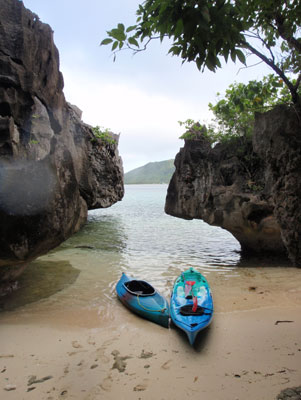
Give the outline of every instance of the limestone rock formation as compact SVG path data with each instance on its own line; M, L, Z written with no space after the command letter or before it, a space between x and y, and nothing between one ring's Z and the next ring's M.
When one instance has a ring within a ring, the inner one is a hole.
M240 243L243 251L265 252L264 251L277 252L284 249L281 239L280 229L273 215L273 205L270 196L260 192L262 182L249 172L249 166L246 165L249 153L245 152L238 156L236 145L217 145L212 149L208 140L201 136L199 138L185 141L185 145L178 154L175 161L176 171L169 185L165 208L166 213L175 216L188 219L197 218L203 220L211 225L222 227L232 233ZM256 173L259 179L264 173L263 164L257 159Z
M231 232L240 243L243 251L251 253L261 253L288 254L294 265L301 265L300 253L301 222L301 185L300 181L301 167L300 125L297 115L294 111L281 107L265 114L257 115L253 142L242 145L237 143L219 144L212 148L208 140L202 134L192 140L185 140L185 145L178 154L175 161L176 170L169 185L165 207L166 213L178 217L188 219L199 218L212 225L219 226Z
M86 221L88 209L107 207L122 199L124 191L122 162L118 152L118 135L113 135L114 143L109 143L95 137L91 128L81 121L81 114L78 108L67 103L63 93L63 78L59 68L59 55L53 41L53 33L50 27L42 22L18 0L0 0L1 15L0 20L0 222L0 281L10 279L18 275L29 261L47 252L58 245L79 229Z
M260 157L264 160L265 166L265 180L272 182L271 195L274 206L273 213L281 229L281 236L289 257L293 264L301 267L301 122L300 117L293 108L290 109L284 106L278 106L277 108L265 114L257 114L253 141L254 145L254 149Z

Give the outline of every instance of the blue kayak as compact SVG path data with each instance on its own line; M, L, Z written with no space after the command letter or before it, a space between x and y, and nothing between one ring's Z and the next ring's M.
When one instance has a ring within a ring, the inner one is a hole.
M175 281L171 297L170 308L170 312L171 318L174 324L186 332L191 346L193 344L198 333L205 328L211 323L213 315L213 302L210 288L208 283L204 276L193 268L190 268L179 276Z
M160 294L156 291L154 287L147 282L142 280L137 280L130 277L123 273L116 286L117 295L120 301L128 308L135 313L151 321L168 328L169 326L169 306L167 300Z

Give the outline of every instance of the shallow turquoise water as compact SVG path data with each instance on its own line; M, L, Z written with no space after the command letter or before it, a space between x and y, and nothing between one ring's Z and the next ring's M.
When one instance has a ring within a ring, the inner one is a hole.
M185 269L191 266L195 267L212 281L218 279L237 281L237 286L244 275L248 280L249 268L261 266L276 267L279 263L267 265L263 260L242 260L240 254L240 245L231 234L220 228L210 226L200 220L189 221L169 216L164 213L164 208L167 185L128 185L125 189L125 196L123 200L109 208L90 211L87 223L84 228L55 250L33 262L21 278L19 284L20 289L7 298L0 301L0 306L4 311L43 299L44 304L56 307L64 303L64 307L105 307L115 300L115 285L122 272L152 282L164 295L169 295L174 279ZM275 274L281 274L278 268L272 268Z
M89 212L89 221L82 231L63 244L61 248L71 248L76 245L92 246L94 252L103 253L111 252L120 254L125 269L136 273L141 272L150 275L157 270L165 271L170 266L196 265L205 268L222 270L224 266L229 267L234 266L240 261L239 244L231 234L220 228L212 227L200 220L193 220L189 221L169 216L164 213L165 198L167 189L167 185L127 185L126 193L123 201L107 209L101 209Z

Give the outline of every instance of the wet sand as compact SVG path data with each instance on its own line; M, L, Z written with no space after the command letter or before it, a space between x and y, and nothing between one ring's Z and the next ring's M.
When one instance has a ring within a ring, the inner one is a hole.
M240 288L227 286L223 293L222 282L214 281L213 290L216 309L212 325L208 329L200 333L194 348L190 346L184 333L173 327L166 329L135 316L126 309L115 299L106 311L97 307L83 308L57 308L55 314L47 305L47 301L39 305L39 312L35 303L14 311L0 314L0 399L22 400L67 399L89 400L100 399L150 399L169 400L173 399L268 400L275 399L282 389L301 385L301 270L295 270L290 272L291 278L284 282L266 283L252 280L252 286L247 284Z

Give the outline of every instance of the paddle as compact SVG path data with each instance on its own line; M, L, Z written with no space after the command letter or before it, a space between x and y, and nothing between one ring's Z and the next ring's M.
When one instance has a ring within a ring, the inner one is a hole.
M196 312L198 305L197 301L197 297L195 296L193 296L193 303L192 312Z
M193 286L194 286L196 282L194 281L186 281L185 284L185 297L187 297L191 292L192 294L193 299L193 303L192 312L194 312L195 313L197 309L198 304L197 303L197 297L194 295L193 290Z
M195 284L195 281L185 281L185 297L187 297L190 293L191 292L192 292L193 285Z

